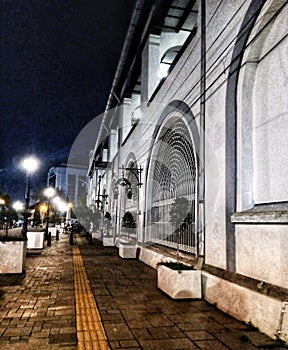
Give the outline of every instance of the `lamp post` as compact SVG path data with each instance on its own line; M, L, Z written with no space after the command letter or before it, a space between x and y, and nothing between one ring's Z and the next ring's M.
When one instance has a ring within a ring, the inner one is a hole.
M133 193L132 187L132 183L125 177L124 176L124 170L128 171L133 174L137 182L136 184L138 188L139 188L143 185L141 177L143 169L140 164L140 167L134 167L135 164L133 164L128 168L123 165L119 168L122 172L122 176L116 181L113 193L115 199L117 198L119 193L117 188L120 184L121 187L126 187L126 194L128 199L132 199ZM137 209L137 226L139 229L139 212L140 214L139 207L139 189L138 190ZM120 203L120 210L121 208L121 201ZM120 220L118 224L119 226L120 224Z
M1 225L0 229L4 229L5 227L5 212L4 214L5 208L5 200L1 198L0 198L1 214L2 218L3 216L3 221L1 217Z
M29 212L28 214L29 208L30 195L31 179L31 174L35 172L38 168L39 163L37 159L31 156L29 156L23 160L22 165L24 169L26 172L26 182L25 201L25 205L24 220L22 229L22 233L25 239L27 237L28 222Z
M44 193L47 198L47 201L46 224L44 238L46 240L48 240L49 221L50 215L50 200L55 194L55 189L53 187L49 187L44 190Z

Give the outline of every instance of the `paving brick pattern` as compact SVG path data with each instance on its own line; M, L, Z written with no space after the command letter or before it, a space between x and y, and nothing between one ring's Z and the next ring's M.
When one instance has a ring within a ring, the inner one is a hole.
M75 322L75 308L72 251L72 249L69 245L67 236L63 235L61 241L53 241L52 247L47 247L42 251L34 251L28 254L26 270L26 273L21 275L0 275L0 350L45 349L77 349L77 340Z
M215 307L202 300L192 301L174 301L157 289L156 282L156 271L137 260L123 259L119 258L117 248L111 247L103 247L101 243L97 241L91 246L84 243L80 248L104 327L108 337L111 350L122 349L164 350L173 349L177 350L188 349L219 350L288 349L284 345L272 340L254 329L222 312Z
M117 248L104 247L97 240L92 246L82 237L79 246L89 280L108 341L110 349L177 350L187 349L220 350L287 349L284 345L271 340L264 335L218 310L204 301L173 301L156 288L156 271L137 260L126 260L119 258ZM73 254L68 235L62 235L59 241L52 241L52 246L41 251L28 254L26 274L20 275L0 275L0 350L60 350L74 350L84 348L83 338L90 329L89 323L93 318L95 304L89 295L83 295L83 302L90 301L86 312L78 314L78 322L76 327L76 308L73 268ZM88 346L84 349L96 349L100 347Z

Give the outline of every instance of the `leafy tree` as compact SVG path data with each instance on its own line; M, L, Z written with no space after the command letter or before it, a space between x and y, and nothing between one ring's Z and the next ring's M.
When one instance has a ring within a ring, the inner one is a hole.
M127 213L126 211L122 219L122 227L129 228L136 228L136 222L134 218L132 213L128 211Z
M125 230L128 235L129 240L130 238L130 233L134 232L136 227L136 220L134 218L133 214L131 212L127 211L122 218L122 226Z
M3 226L4 225L2 224L7 223L9 227L12 227L14 222L17 221L18 221L18 215L16 211L13 207L12 198L8 193L0 193L0 197L3 201L3 204L0 205L0 224L2 228Z
M40 213L40 209L38 204L35 208L34 216L33 221L33 225L36 226L36 227L41 225L42 221Z
M106 212L105 215L105 219L109 221L111 221L112 218L110 213L108 212Z

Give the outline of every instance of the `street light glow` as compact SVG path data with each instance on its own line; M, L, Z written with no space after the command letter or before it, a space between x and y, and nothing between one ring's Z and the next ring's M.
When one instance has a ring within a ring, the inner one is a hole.
M67 203L62 200L59 196L55 196L57 197L53 198L53 202L57 207L60 212L68 211L67 210Z
M54 188L53 187L49 187L45 189L44 193L46 197L51 198L55 195L56 192Z
M61 200L62 199L58 196L57 196L53 198L53 202L54 204L58 204Z
M25 158L22 163L23 168L25 169L27 173L31 173L35 172L38 168L39 164L39 161L35 158L31 156L30 156L26 158Z
M40 211L46 213L48 209L46 204L42 204L40 207Z
M65 201L61 201L57 203L58 209L60 212L66 212L68 209L67 203L63 202Z
M24 204L20 201L15 201L17 202L13 203L13 208L17 211L22 211L24 208Z

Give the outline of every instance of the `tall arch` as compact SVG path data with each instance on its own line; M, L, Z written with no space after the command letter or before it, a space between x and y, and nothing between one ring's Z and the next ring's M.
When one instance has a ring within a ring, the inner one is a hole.
M172 221L171 216L171 212L176 200L180 200L184 205L181 221L186 222L184 231L180 238L180 249L197 254L197 188L198 164L197 149L199 142L199 137L193 116L187 105L179 101L175 101L165 108L158 122L158 125L155 130L149 159L146 206L147 210L146 225L146 238L150 241L172 247L176 247L177 238L176 233L179 225ZM193 134L197 135L193 141Z
M288 67L286 61L288 45L288 24L287 20L288 10L288 2L270 1L265 4L260 14L259 18L250 35L247 47L244 54L239 79L237 96L238 110L237 124L238 150L238 160L237 173L239 179L237 193L237 211L244 211L258 205L288 201L287 177L288 167L287 157L288 149L287 137L288 119L288 104L287 100L288 78Z
M237 147L237 89L239 78L239 74L244 52L251 32L260 12L266 0L252 0L250 5L242 22L235 44L229 70L229 76L227 84L226 97L226 119L225 126L226 142L225 149L226 167L225 171L226 185L226 246L226 260L227 270L235 272L236 270L235 247L235 225L231 223L231 215L236 212L236 189L237 185L236 181L237 177L237 155L236 151Z
M118 181L118 189L116 203L117 201L117 215L118 219L116 225L116 232L118 232L118 236L122 236L122 237L131 241L136 242L140 235L136 232L139 230L139 185L138 180L136 176L137 172L133 171L133 169L138 169L137 161L134 153L130 152L125 158L125 160L119 169L117 184ZM128 227L123 221L125 216L127 225L127 218L131 221L133 217L134 222L133 227L131 226Z

